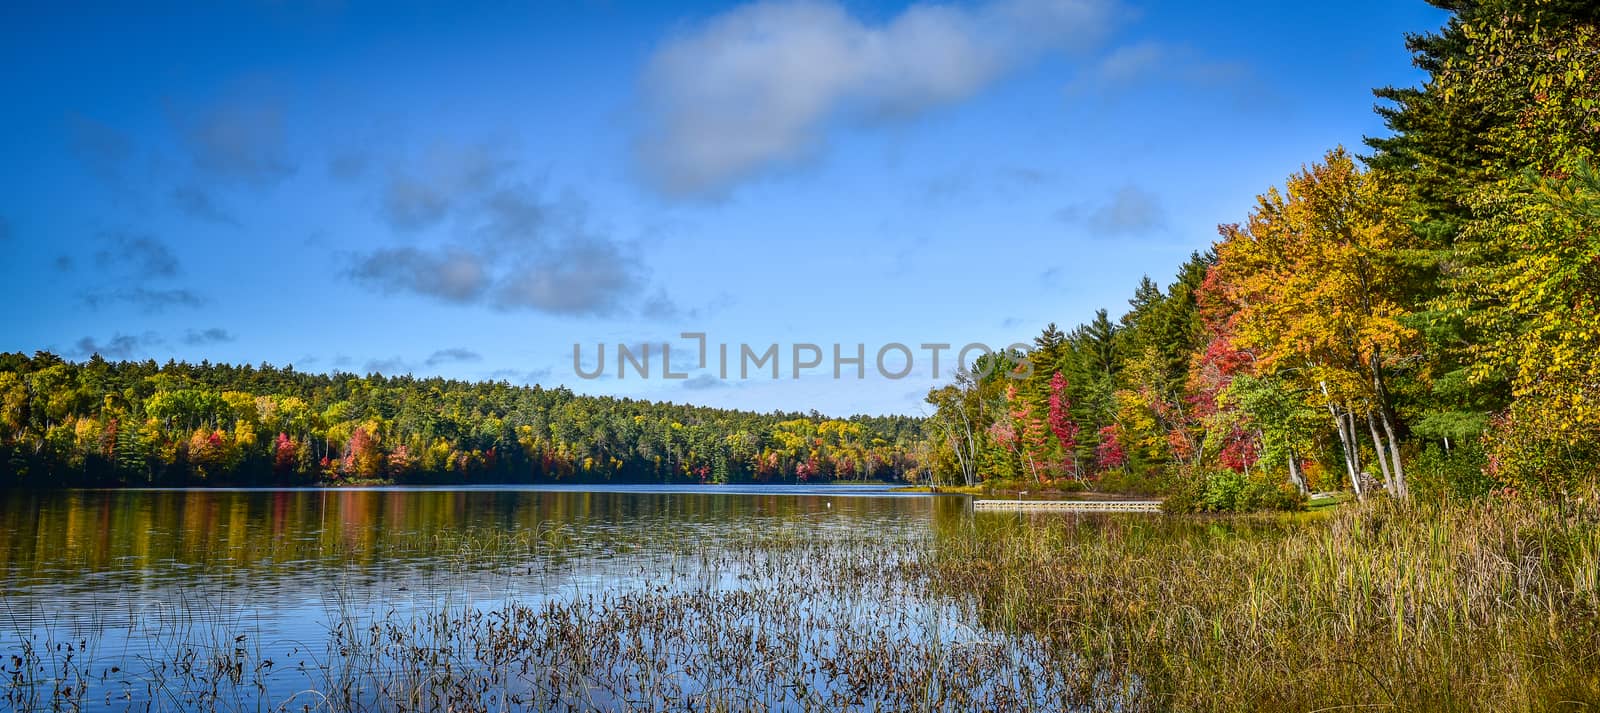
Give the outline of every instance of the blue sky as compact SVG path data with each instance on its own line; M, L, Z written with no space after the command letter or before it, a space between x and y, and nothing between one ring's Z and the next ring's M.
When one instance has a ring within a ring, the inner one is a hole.
M1402 36L1439 27L1445 15L1421 2L1219 4L1112 0L982 0L960 3L406 3L270 2L130 9L124 4L0 8L0 150L9 168L0 177L0 272L10 299L0 349L109 357L288 363L307 371L401 372L572 386L576 390L744 408L918 414L933 373L922 350L911 377L882 379L869 364L881 344L1025 342L1049 320L1070 327L1104 307L1120 314L1141 274L1165 283L1190 252L1209 246L1218 223L1242 220L1254 196L1330 148L1382 132L1369 89L1417 82ZM704 332L710 344L780 345L785 379L722 380L697 370L686 380L576 377L571 354L579 343L590 367L598 344L672 343L675 368L696 350L683 331ZM866 345L869 378L833 380L831 362L791 380L789 344Z

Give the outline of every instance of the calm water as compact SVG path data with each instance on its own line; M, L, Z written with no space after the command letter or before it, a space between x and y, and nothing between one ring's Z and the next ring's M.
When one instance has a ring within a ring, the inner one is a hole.
M704 594L784 586L783 569L757 573L759 559L733 558L706 568L707 553L760 540L798 545L824 540L864 542L867 560L897 556L888 547L878 554L872 541L915 545L942 526L971 517L964 499L893 493L878 486L610 487L540 487L78 491L7 494L0 506L0 651L8 657L29 648L40 658L36 665L6 667L13 688L71 681L70 669L94 684L85 706L120 710L162 695L144 679L165 676L170 660L204 659L235 641L239 659L278 667L255 677L266 701L289 698L326 656L335 622L368 622L448 609L492 610L509 602L531 605L692 586ZM927 610L922 622L952 615L937 606L883 588L849 605L867 613L882 605Z
M0 514L0 611L7 636L49 625L77 636L74 626L114 626L130 612L179 604L210 604L217 614L245 620L270 635L310 639L318 634L307 615L355 601L393 606L432 602L442 596L482 600L635 585L653 579L645 564L686 543L716 544L734 538L785 531L821 538L843 533L872 532L891 538L928 529L937 510L960 511L960 501L894 493L880 486L738 486L482 487L466 488L258 489L163 489L20 493L7 496ZM522 546L472 557L472 546L508 540Z

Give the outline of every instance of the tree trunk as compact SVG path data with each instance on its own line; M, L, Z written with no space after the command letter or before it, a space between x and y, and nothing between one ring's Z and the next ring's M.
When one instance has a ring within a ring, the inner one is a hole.
M1027 448L1018 446L1023 453L1023 457L1030 471L1033 475L1038 483L1042 485L1042 479L1040 476L1038 468L1032 456L1027 452Z
M1409 495L1409 489L1405 479L1398 444L1396 418L1381 367L1381 360L1376 349L1368 358L1369 367L1372 372L1374 391L1378 398L1379 416L1387 436L1390 456L1394 471L1395 487L1397 496L1405 500Z
M1391 495L1397 495L1396 485L1393 478L1388 458L1385 453L1384 443L1379 434L1374 413L1369 409L1367 413L1367 419L1370 434L1381 470L1386 491Z
M970 485L970 468L967 462L965 444L954 434L953 429L949 429L948 437L962 472L964 480ZM930 470L930 483L932 480L932 474Z
M1384 412L1381 419L1389 440L1389 447L1393 464L1396 492L1401 499L1409 499L1409 488L1405 478L1394 427L1388 413Z
M1354 467L1358 474L1365 472L1359 451L1359 440L1355 423L1354 410L1347 407L1344 412L1344 424L1347 429L1347 443L1349 444L1351 460Z
M966 404L961 404L957 412L962 415L962 431L965 436L962 441L958 441L955 451L962 461L962 480L966 480L966 489L974 485L974 479L978 474L978 437L973 432L973 420L966 412Z
M969 461L967 454L967 441L955 433L953 428L947 428L948 434L965 482L968 487L972 486L973 466ZM968 429L965 437L970 438L970 429ZM930 481L932 477L930 472Z
M1309 493L1309 488L1302 473L1299 471L1297 454L1291 449L1289 454L1288 463L1291 481L1300 493L1305 494Z
M1364 499L1364 494L1360 482L1359 475L1354 458L1352 454L1353 445L1345 428L1345 422L1338 409L1332 400L1324 380L1319 385L1324 396L1328 410L1333 418L1343 451L1347 472L1356 495L1360 499Z

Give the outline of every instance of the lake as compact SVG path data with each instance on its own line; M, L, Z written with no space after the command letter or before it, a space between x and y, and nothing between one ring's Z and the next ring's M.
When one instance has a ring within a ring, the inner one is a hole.
M6 700L11 706L103 710L315 710L502 709L645 710L1032 709L1047 708L1072 681L1048 675L1050 656L1038 642L981 628L970 601L931 592L920 567L939 532L964 527L975 517L966 499L891 492L885 486L548 486L427 488L87 490L9 493L0 508L0 654L5 657Z

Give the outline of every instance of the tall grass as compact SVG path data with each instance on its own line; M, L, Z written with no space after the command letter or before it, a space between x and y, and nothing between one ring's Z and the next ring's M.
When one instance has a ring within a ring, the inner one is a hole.
M1006 630L1029 631L1081 655L1106 675L1140 681L1133 709L1216 711L1406 710L1481 711L1600 710L1600 504L1592 497L1564 507L1525 501L1489 500L1467 505L1407 507L1380 501L1326 515L1222 520L1107 518L978 518L972 528L940 538L931 574L945 592L977 594L986 624Z
M0 710L422 711L603 710L664 711L1331 711L1581 711L1600 706L1600 505L1593 497L1564 507L1512 500L1448 506L1348 505L1330 513L1222 518L945 512L931 532L914 527L890 533L757 523L717 540L684 536L677 528L640 528L612 538L554 525L513 532L474 528L410 535L379 553L349 551L355 566L327 586L323 638L296 642L263 630L224 596L184 598L156 608L132 608L78 628L22 627L0 660ZM413 570L415 605L393 607L349 579L368 576L371 560L425 552L437 571ZM563 564L597 557L621 564L595 579L564 577L592 566ZM423 586L486 576L497 584L489 590Z
M104 628L68 642L51 631L24 631L0 673L0 709L95 711L751 711L1058 711L1069 701L1115 701L1121 691L1095 688L1092 671L1058 659L1036 639L976 630L973 604L930 600L917 562L932 551L927 532L836 532L824 538L805 528L780 527L720 543L685 541L666 531L654 533L658 544L630 554L630 572L615 582L568 588L564 579L531 594L472 601L449 595L412 608L374 607L336 582L325 607L326 639L301 642L263 636L199 600L130 620L126 639L136 642L132 657L105 650ZM567 533L547 528L525 536L476 531L418 538L413 544L439 551L450 569L464 574L489 568L507 579L543 577L543 569L518 565L534 554L563 557Z

